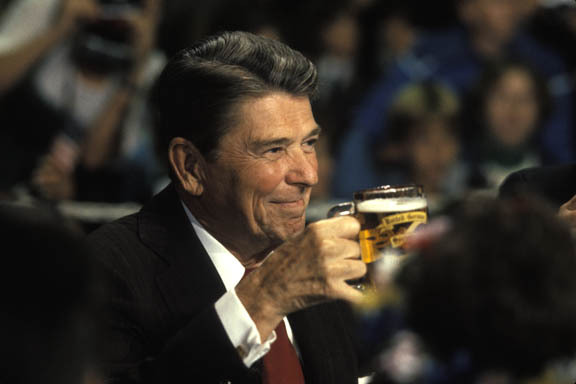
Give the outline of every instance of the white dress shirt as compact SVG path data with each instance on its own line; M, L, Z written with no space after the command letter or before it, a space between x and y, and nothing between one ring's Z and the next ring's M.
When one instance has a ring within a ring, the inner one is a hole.
M183 202L182 204L187 216L195 232L210 258L226 288L226 292L215 304L216 311L232 343L239 353L245 365L249 367L266 354L270 349L271 345L276 339L275 331L262 343L258 329L235 292L235 288L244 275L245 269L238 259L233 255L199 223ZM286 318L283 318L289 339L293 341L292 331Z

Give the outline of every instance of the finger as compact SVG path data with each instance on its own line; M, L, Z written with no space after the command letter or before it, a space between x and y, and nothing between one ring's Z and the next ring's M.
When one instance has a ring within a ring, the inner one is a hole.
M57 169L50 167L44 167L44 168L40 170L36 173L34 175L34 180L37 180L44 183L55 183L60 182L63 178L62 174L61 173L57 171Z
M334 261L328 264L326 268L327 270L327 275L329 279L333 279L341 281L356 279L364 276L367 271L367 267L365 263L359 260L344 259L340 260Z
M56 183L55 182L55 178L50 175L45 173L41 173L36 176L32 179L33 183L39 186L45 186Z
M559 213L559 217L566 223L571 227L576 227L576 211L566 210L564 210Z
M358 304L362 302L365 297L363 293L359 290L351 286L347 282L342 281L336 286L334 294L334 298L337 298L345 300L354 304Z
M35 182L40 183L47 183L51 181L54 181L56 178L53 171L50 166L46 165L47 164L43 164L36 170L35 170L32 176L32 180Z
M561 208L563 207L569 210L576 210L576 195L574 195L571 199L562 205Z
M54 186L55 184L51 182L47 182L43 180L33 180L32 184L33 184L36 190L39 194L45 198L52 198L53 194L52 191L54 190Z
M323 247L323 253L328 260L335 259L360 259L361 248L358 242L354 240L345 239L339 238L333 238L324 240Z
M360 224L358 220L351 216L340 216L332 218L320 220L310 225L316 225L323 236L330 237L336 237L352 239L356 239L360 230Z
M37 172L40 173L52 173L57 172L58 168L58 163L56 159L51 155L45 155L41 160L38 167L37 168Z
M42 185L47 187L51 185L56 185L61 183L66 180L67 176L62 170L51 162L49 161L45 161L38 170L33 173L32 178L33 182L37 184Z
M160 9L160 1L158 0L148 0L146 4L145 9L146 14L153 18L157 18L159 17Z

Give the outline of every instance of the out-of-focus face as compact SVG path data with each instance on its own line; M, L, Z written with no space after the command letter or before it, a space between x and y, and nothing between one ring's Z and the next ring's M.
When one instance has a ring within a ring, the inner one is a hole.
M493 39L506 42L513 36L521 20L524 15L523 8L518 6L518 0L466 0L462 1L461 16L463 20L475 33L489 36Z
M305 213L310 197L311 187L317 183L317 162L315 146L321 131L314 119L308 97L294 97L284 93L272 93L262 97L246 99L238 104L233 111L235 116L233 125L219 142L217 159L206 164L206 182L201 202L208 213L206 220L210 231L219 235L226 244L241 245L245 251L265 249L278 244L303 230L305 225Z
M513 147L524 144L531 137L535 130L539 119L539 108L537 99L535 86L530 76L524 71L520 69L511 69L503 75L493 89L488 95L488 99L486 103L486 118L489 132L494 139L506 146Z
M542 6L542 1L538 0L513 0L518 10L521 19L525 19L531 17L538 9L538 8Z
M322 32L322 39L326 50L335 55L342 57L349 57L354 55L357 49L358 37L358 25L356 19L350 14L345 13L340 15L329 24L325 28Z
M411 49L416 39L416 30L408 21L408 20L400 16L392 16L382 25L382 33L385 44L392 57L397 57L405 53Z
M435 191L441 187L441 185L449 170L456 162L459 150L458 141L450 129L449 122L440 118L436 118L426 122L424 126L417 130L418 134L412 138L410 152L412 159L413 168L417 178L426 183L425 188L430 191Z

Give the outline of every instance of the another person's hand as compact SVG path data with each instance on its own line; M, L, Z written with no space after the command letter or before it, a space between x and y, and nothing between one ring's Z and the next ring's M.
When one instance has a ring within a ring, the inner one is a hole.
M366 266L360 259L360 248L357 239L360 228L359 222L355 218L347 216L318 221L309 225L303 234L287 241L273 252L262 265L244 278L236 288L238 296L257 326L263 339L268 336L285 315L327 300L342 299L354 302L361 300L363 294L346 283L347 280L359 278L366 273Z
M62 27L68 29L75 27L80 22L95 19L99 14L100 10L96 0L63 0L61 15L59 20Z
M576 237L576 194L571 199L559 207L558 216L568 224L571 230L572 235Z
M131 14L127 19L131 26L133 37L134 59L135 64L132 70L128 75L128 81L134 84L140 84L142 73L145 67L146 60L148 56L154 49L156 42L156 37L159 21L161 8L159 0L146 0L144 4L143 8Z
M73 173L63 167L55 157L51 155L47 155L42 160L33 175L32 180L33 185L41 196L47 199L56 201L73 199L76 191L76 186Z

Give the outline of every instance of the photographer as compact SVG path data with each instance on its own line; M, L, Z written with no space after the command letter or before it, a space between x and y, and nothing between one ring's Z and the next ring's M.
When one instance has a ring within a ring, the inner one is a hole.
M164 58L155 48L155 38L160 12L160 0L99 0L96 4L96 16L80 25L75 33L57 45L37 67L21 88L17 118L9 123L14 127L22 126L18 119L30 120L30 115L39 122L23 124L38 131L26 135L45 134L42 130L47 129L52 133L35 159L27 159L32 165L22 178L39 197L57 201L69 199L112 202L145 200L149 195L153 179L159 168L156 164L146 122L150 120L146 115L144 106L147 89L164 63ZM42 109L53 111L52 119L42 115ZM23 118L23 110L29 116Z
M81 23L96 17L97 7L95 0L20 0L9 3L0 15L0 96L21 80L34 65L57 44L72 34Z

